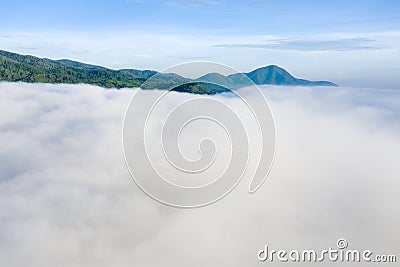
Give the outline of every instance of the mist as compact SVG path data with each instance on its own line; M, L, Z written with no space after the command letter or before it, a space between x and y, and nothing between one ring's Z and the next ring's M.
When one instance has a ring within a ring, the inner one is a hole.
M271 172L263 186L255 194L248 194L249 175L227 196L214 204L198 209L177 209L158 203L141 191L131 178L124 161L122 138L123 121L126 110L137 89L112 90L86 85L65 85L10 83L0 82L0 253L0 266L183 266L257 266L269 264L259 262L256 253L266 245L276 249L323 249L334 247L338 238L346 238L351 249L369 249L381 254L399 254L400 234L398 227L400 223L400 181L400 93L396 91L347 88L265 86L261 88L269 103L274 117L276 129L276 156ZM170 92L170 103L191 98L189 94ZM233 105L236 100L225 94L212 97L221 101L225 99ZM252 94L251 88L245 88L245 94ZM330 263L313 263L324 267ZM283 263L294 266L302 263Z

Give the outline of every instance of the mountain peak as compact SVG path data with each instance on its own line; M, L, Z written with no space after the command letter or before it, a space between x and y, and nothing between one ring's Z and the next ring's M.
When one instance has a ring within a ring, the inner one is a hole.
M245 73L255 84L260 85L266 84L283 85L293 85L314 86L338 86L332 82L324 81L310 81L303 79L296 78L283 68L276 65L270 65L259 68L247 73Z

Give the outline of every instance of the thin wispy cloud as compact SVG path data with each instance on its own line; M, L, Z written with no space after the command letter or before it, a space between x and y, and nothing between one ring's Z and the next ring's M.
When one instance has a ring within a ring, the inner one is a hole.
M213 6L222 4L222 2L221 1L211 0L194 0L182 1L176 0L178 1L166 1L165 4L168 5L177 6L192 7L209 6Z
M144 0L126 0L126 3L130 4L135 3L139 3L143 4L144 2Z
M371 50L384 49L389 47L381 45L374 40L370 38L364 38L361 37L357 38L348 38L332 40L310 39L277 39L270 41L266 43L235 43L217 44L213 47L228 48L247 48L268 49L278 50L307 51L343 51L366 50Z
M37 47L28 47L20 46L17 48L23 51L36 51L41 48Z

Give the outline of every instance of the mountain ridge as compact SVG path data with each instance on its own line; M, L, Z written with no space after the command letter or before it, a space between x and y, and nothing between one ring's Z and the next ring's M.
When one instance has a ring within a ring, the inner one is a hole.
M203 76L197 79L198 81L214 83L218 83L225 86L234 88L238 88L246 86L250 86L253 82L257 85L264 85L268 84L275 85L291 85L314 86L338 86L332 82L326 81L311 81L303 79L296 78L284 69L275 65L268 65L270 66L261 67L249 72L245 73L239 73L231 74L227 76L222 75L218 73L210 73Z
M162 73L152 70L122 69L115 70L100 66L80 62L67 59L62 59L56 60L45 58L36 57L31 55L23 55L7 51L0 50L0 81L18 82L19 81L31 83L37 82L48 83L69 83L73 84L80 83L92 84L107 88L126 88L139 87L143 85L143 89L168 89L177 84L186 83L193 84L173 89L179 91L197 93L211 94L229 90L223 90L221 86L233 89L252 85L253 82L258 85L265 85L269 84L278 85L328 86L337 86L336 84L326 81L310 81L303 79L296 78L284 69L275 65L265 66L246 73L237 73L226 76L218 73L208 73L194 80L186 78L174 73ZM211 84L218 84L218 86L210 85ZM203 88L208 85L210 88Z

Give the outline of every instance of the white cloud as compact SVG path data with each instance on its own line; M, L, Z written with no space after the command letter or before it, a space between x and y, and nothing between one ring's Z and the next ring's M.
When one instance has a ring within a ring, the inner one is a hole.
M376 45L374 40L366 38L350 38L346 39L325 40L315 39L278 39L271 42L265 43L236 43L221 44L215 45L215 47L226 48L256 48L276 50L310 51L343 51L366 50L376 50L388 48L377 44Z
M399 121L400 97L397 91L378 91L344 88L267 87L263 89L270 102L277 126L277 159L268 180L256 194L248 196L246 180L226 198L216 204L197 210L180 210L167 207L155 202L138 189L129 176L123 160L121 135L123 115L135 90L108 90L86 85L54 85L11 83L0 83L0 185L0 266L189 266L260 266L255 253L266 244L276 248L294 249L323 248L334 246L338 237L346 237L351 248L370 249L382 253L394 254L400 245L399 186L400 169L398 162L400 148Z

